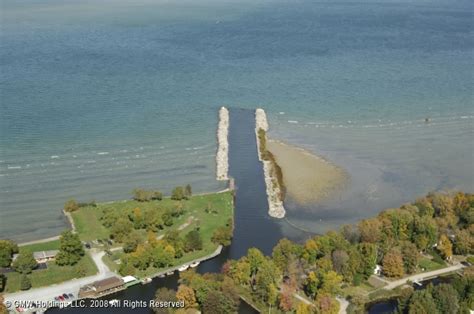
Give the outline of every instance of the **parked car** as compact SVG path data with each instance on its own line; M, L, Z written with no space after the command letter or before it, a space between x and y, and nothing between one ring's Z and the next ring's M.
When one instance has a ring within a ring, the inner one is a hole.
M68 295L70 299L74 299L74 295L71 293L68 294Z
M64 292L62 296L67 300L69 299L69 296L65 293Z
M109 239L108 238L107 242L109 245L113 245L113 241Z
M60 300L60 299L57 295L54 299L55 301L59 302Z
M65 300L63 296L61 295L57 297L62 301L64 301Z
M91 249L91 247L90 243L86 242L84 245L86 249Z

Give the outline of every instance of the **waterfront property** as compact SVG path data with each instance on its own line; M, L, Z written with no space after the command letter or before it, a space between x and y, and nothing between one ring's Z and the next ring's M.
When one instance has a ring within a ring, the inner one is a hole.
M115 292L125 289L125 284L123 279L118 277L113 276L115 277L111 277L96 281L91 284L86 285L80 288L78 296L80 298L96 298Z

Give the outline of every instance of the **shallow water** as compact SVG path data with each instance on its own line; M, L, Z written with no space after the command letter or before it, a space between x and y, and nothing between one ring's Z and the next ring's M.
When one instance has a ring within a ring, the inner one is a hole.
M214 179L215 132L218 106L225 105L247 108L263 106L269 115L272 135L305 147L330 159L349 171L353 184L333 202L319 204L304 211L288 204L289 217L295 223L320 231L373 214L382 208L395 206L433 189L456 188L473 191L473 115L473 3L469 1L316 2L312 1L160 1L138 0L60 1L2 0L1 4L0 61L0 236L22 241L55 235L67 226L59 209L68 198L103 201L127 198L134 187L151 187L169 191L174 185L192 183L194 191L208 191L222 188ZM431 118L429 125L424 123L425 116Z

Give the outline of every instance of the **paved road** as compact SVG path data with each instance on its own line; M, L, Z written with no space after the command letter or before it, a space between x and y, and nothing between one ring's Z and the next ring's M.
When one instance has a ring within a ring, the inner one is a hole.
M345 314L347 313L347 309L349 305L349 302L345 299L340 297L336 297L336 299L339 303L340 304L340 308L338 314Z
M92 249L90 252L99 272L95 275L77 279L73 279L62 283L40 288L31 289L27 291L5 294L5 304L10 301L12 305L16 301L34 301L45 302L54 300L54 297L66 293L73 293L76 297L80 287L82 286L114 275L114 273L110 271L106 264L103 263L102 258L104 256L105 252Z
M466 266L464 266L461 264L456 264L456 265L429 272L422 273L413 275L399 280L389 282L389 283L381 289L390 290L407 283L407 281L412 281L410 282L418 281L422 281L427 278L430 278L438 276L445 273L453 272L457 270L461 269Z

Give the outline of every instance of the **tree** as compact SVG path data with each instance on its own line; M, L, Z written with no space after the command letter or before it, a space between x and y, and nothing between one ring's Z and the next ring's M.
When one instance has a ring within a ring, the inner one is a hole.
M123 242L128 236L131 232L133 228L133 224L132 223L129 219L123 217L118 219L111 229L111 236L115 241L119 242Z
M162 192L157 190L153 191L152 194L151 199L154 200L162 200L163 196Z
M16 271L22 274L27 274L31 273L33 269L37 268L37 263L34 257L32 252L27 251L19 254L15 261L14 261L12 265L15 270Z
M56 264L61 266L66 265L73 265L77 263L85 254L83 246L80 240L78 235L73 233L70 231L64 231L60 237L60 248L58 253L56 257Z
M4 298L2 294L0 294L0 313L3 314L7 314L8 312L6 305L4 303Z
M201 250L203 246L202 238L198 230L193 230L189 232L188 232L185 237L185 251L188 252L190 251Z
M349 258L349 256L345 251L341 250L334 250L332 253L332 262L334 269L337 273L342 274L344 269L348 264Z
M392 249L384 256L383 261L383 271L386 276L391 277L399 277L403 276L404 272L404 265L402 256L399 250L393 249Z
M139 232L135 230L134 229L124 241L123 244L123 251L127 253L129 253L135 251L138 245L142 243L143 243L143 239Z
M6 267L10 266L12 259L13 254L18 253L18 245L12 241L10 240L0 240L0 267Z
M402 247L402 253L405 271L406 273L410 274L415 272L417 265L418 267L419 254L416 245L410 242L405 242Z
M456 254L465 255L474 253L474 237L472 236L470 231L466 229L464 229L456 231L455 236L455 243L454 250Z
M432 294L434 299L437 307L440 313L453 314L458 313L459 307L459 298L458 294L452 285L448 284L440 284L432 288Z
M310 305L303 302L299 302L297 307L296 310L296 314L310 314L312 313Z
M319 284L319 279L316 273L317 272L311 271L308 275L305 282L305 287L306 293L310 296L314 298L316 295Z
M232 236L233 236L232 232L232 228L227 226L224 226L217 228L214 232L211 239L212 242L218 244L225 246L229 246L231 244Z
M31 288L31 282L29 278L26 274L27 273L22 273L20 277L20 289L23 290L27 290Z
M323 274L322 277L321 292L326 293L333 295L337 294L340 290L340 285L342 281L343 278L335 272L334 271L330 271L328 272Z
M273 249L272 254L272 258L274 262L281 271L286 271L291 260L295 258L294 254L295 252L295 244L288 239L284 238L279 241L277 245Z
M173 302L177 301L176 295L175 291L172 290L165 287L158 288L155 294L155 300L156 302L163 301L167 302L165 301ZM164 307L154 307L153 309L154 313L159 314L167 314L171 313L171 309Z
M186 308L193 308L197 307L197 303L195 294L193 289L187 285L181 284L178 289L177 294L176 292L176 297L179 301L183 301L185 305Z
M64 210L67 212L72 212L78 210L80 208L78 203L73 199L71 199L67 201L64 206Z
M287 286L285 284L280 293L279 298L279 307L282 311L287 312L291 311L293 307L293 291Z
M376 218L372 218L370 219L362 220L359 224L359 230L361 237L361 242L375 243L381 240L381 231L382 225L380 221Z
M360 261L360 273L364 274L367 279L370 275L372 275L377 263L377 248L374 244L368 243L362 243L357 246L357 247L361 257L362 257Z
M408 314L438 314L440 313L437 309L435 302L429 290L424 288L423 290L419 290L414 292L411 297L408 304Z
M187 199L191 198L192 194L192 188L190 184L187 184L185 187L184 191L184 195L185 199Z
M444 234L443 233L440 237L439 242L437 248L440 252L442 256L446 259L450 259L453 254L453 249L452 251L453 246L449 238Z
M133 223L134 228L137 229L141 229L145 228L146 224L146 219L147 219L142 213L141 209L137 207L136 209L135 207L129 215L129 218Z
M341 233L346 240L352 244L356 244L360 242L361 235L359 229L354 225L344 225L341 229Z
M237 306L235 302L221 291L215 290L213 289L209 291L202 305L203 313L217 313L228 314L237 312Z
M172 200L183 200L185 197L185 193L183 187L179 186L173 189L171 197Z
M327 314L337 314L339 311L339 303L332 297L328 294L320 293L316 298L315 303L316 309L316 313Z

